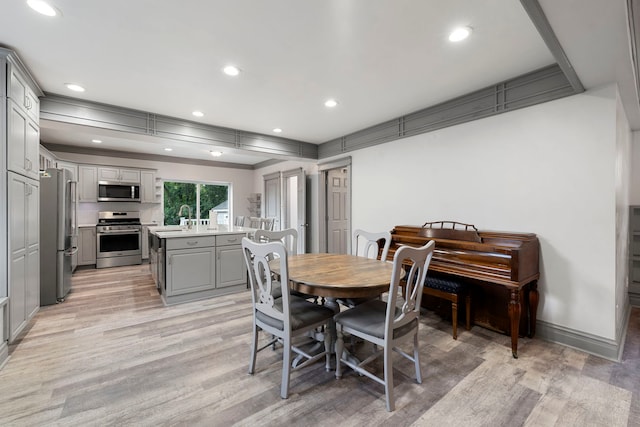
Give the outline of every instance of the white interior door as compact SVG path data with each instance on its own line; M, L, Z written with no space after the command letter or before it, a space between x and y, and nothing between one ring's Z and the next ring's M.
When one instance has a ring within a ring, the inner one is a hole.
M326 191L327 199L327 252L332 253L345 254L349 253L349 245L350 237L349 222L350 204L349 195L348 168L331 169L327 173Z
M298 232L298 245L297 250L299 254L305 253L307 224L306 217L306 190L305 173L302 167L294 170L283 172L283 218L283 228L295 228Z

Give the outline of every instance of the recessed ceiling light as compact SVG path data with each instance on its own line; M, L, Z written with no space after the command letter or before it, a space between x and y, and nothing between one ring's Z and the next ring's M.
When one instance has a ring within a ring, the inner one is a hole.
M166 147L168 148L164 148L164 150L169 152L173 150L172 148Z
M77 92L84 92L85 90L85 88L79 85L71 83L66 83L65 86L70 90Z
M230 65L228 66L227 66L223 69L224 73L230 76L236 76L240 73L240 69L235 66Z
M192 114L193 116L198 117L203 117L204 115L204 113L200 111L193 111Z
M215 157L219 157L222 156L223 153L219 151L210 151L210 154Z
M96 139L92 139L92 142L98 144L102 143L102 140Z
M56 16L58 13L55 8L45 1L41 0L27 0L28 6L39 13L51 17Z
M325 104L324 102L325 107L332 108L337 106L338 104L338 102L337 101L333 99L328 99L330 100L325 101Z
M453 42L457 42L461 41L465 39L470 35L472 31L472 27L460 27L455 29L450 33L449 37L449 41Z
M281 133L282 131L282 129L280 128L274 128L273 131L275 133Z

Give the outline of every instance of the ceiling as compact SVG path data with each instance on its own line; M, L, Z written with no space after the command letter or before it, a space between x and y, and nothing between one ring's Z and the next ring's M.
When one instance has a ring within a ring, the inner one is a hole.
M51 0L62 16L51 18L39 15L28 7L25 0L4 1L0 18L0 44L16 51L45 93L63 95L198 122L319 144L344 135L506 80L556 62L519 1L499 0L450 0L443 2L416 0L183 0L113 0L101 2L79 2L75 0ZM640 129L640 110L630 53L625 0L538 0L568 58L586 89L617 82L633 128ZM175 141L165 141L42 120L41 140L47 143L96 148L91 139L102 139L101 149L211 160L210 149ZM267 160L267 156L226 149L218 161L252 165ZM473 27L472 37L455 45L447 40L450 30L460 25ZM231 63L242 69L238 77L225 76L221 69ZM65 83L79 83L87 89L81 94L66 90ZM328 110L322 103L331 97L338 101L337 107ZM202 119L192 116L194 109L204 112ZM274 135L273 128L282 128L282 133Z

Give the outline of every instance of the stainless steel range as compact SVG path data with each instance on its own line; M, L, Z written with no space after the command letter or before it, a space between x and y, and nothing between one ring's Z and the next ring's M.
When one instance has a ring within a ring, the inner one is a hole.
M142 229L139 212L133 212L99 212L97 230L97 244L96 267L101 268L128 265L142 264L142 260L141 241Z

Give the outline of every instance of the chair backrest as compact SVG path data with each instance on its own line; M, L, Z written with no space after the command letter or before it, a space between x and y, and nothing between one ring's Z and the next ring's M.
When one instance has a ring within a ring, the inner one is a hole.
M283 322L285 330L290 330L289 297L289 286L281 286L277 283L288 283L288 263L286 250L282 242L277 241L266 243L259 243L244 237L242 243L243 255L247 269L252 292L252 300L254 308L254 315L257 310L265 315ZM279 264L279 282L275 280L269 262L275 259ZM281 290L282 304L276 303L277 295L274 297L274 292Z
M264 230L272 231L274 226L275 218L261 218L261 221L260 228Z
M425 245L418 248L407 246L401 246L395 253L393 260L393 267L389 292L385 326L385 337L392 337L392 331L419 318L421 300L428 269L435 246L435 241L430 241ZM405 284L404 298L400 301L402 306L397 307L399 289L404 266L408 266L409 270L404 278Z
M352 252L353 255L359 255L374 259L378 259L379 247L379 241L384 239L384 243L380 260L386 260L391 243L391 236L390 232L371 233L360 229L355 230L353 235Z
M298 234L296 229L292 228L278 231L262 230L256 230L254 237L255 242L266 242L279 241L283 243L289 255L297 255L297 244Z
M245 218L245 226L247 227L259 229L261 224L261 218L257 217L247 217L249 218Z
M234 225L237 226L244 226L244 222L245 218L244 216L236 216L234 220Z

